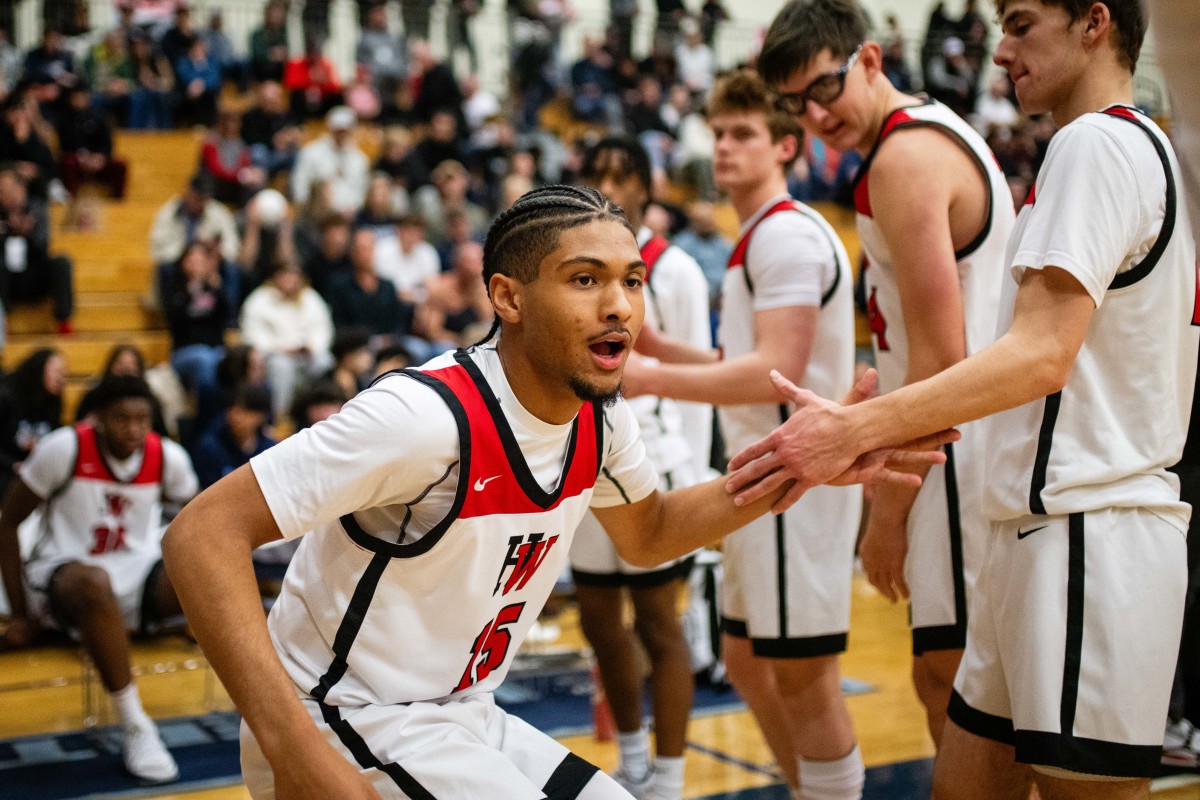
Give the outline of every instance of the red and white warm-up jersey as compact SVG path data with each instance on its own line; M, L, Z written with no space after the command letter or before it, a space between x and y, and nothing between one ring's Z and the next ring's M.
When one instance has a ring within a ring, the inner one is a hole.
M165 441L152 432L148 434L143 449L122 462L113 462L99 447L96 430L89 424L81 423L72 428L60 428L45 437L21 468L21 478L44 502L39 535L30 555L30 561L101 557L117 559L129 558L134 564L161 552L164 496L174 502L185 503L198 488L187 454L175 442Z

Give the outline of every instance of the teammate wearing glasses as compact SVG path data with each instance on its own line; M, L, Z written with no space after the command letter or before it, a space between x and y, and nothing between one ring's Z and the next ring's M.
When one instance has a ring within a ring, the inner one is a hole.
M853 383L852 279L847 256L833 229L817 213L787 195L785 173L799 153L800 132L793 117L776 109L774 93L755 73L741 71L716 84L707 108L715 139L714 172L717 185L727 193L741 223L741 236L730 260L722 288L721 356L658 338L646 327L637 347L665 363L650 365L631 360L625 371L625 391L716 404L727 445L735 451L769 431L787 414L767 376L772 367L824 397L840 397ZM725 539L722 599L722 650L729 677L751 709L795 797L810 800L857 800L864 782L863 764L840 686L839 657L847 643L854 544L861 512L861 493L853 489L823 487L808 494L797 509L785 515L760 518Z
M929 378L853 407L837 406L780 384L800 408L782 429L735 457L729 487L745 503L791 479L797 494L862 449L987 416L984 509L993 526L972 601L968 636L935 766L935 799L1005 800L1026 797L1031 776L1044 800L1144 800L1162 759L1163 732L1186 598L1186 536L1191 508L1180 500L1178 479L1167 470L1183 453L1197 366L1196 249L1176 160L1165 133L1133 106L1132 82L1147 24L1142 0L997 0L1004 35L993 59L1010 73L1022 108L1029 114L1050 113L1057 129L1009 243L1000 310L1002 334L993 344Z
M882 393L936 374L990 343L994 337L1006 243L1014 221L1010 194L1002 171L981 136L945 105L904 94L893 87L883 71L881 45L867 39L867 23L856 0L795 0L780 12L768 32L759 61L759 72L781 91L780 106L797 117L804 129L838 150L857 150L865 157L854 189L858 229L868 268L866 280L870 325ZM953 681L966 642L967 602L984 550L989 526L981 511L981 440L976 425L962 427L963 440L947 448L948 464L931 471L920 490L885 489L874 497L860 553L867 579L890 600L909 599L913 632L913 680L935 744L940 740Z

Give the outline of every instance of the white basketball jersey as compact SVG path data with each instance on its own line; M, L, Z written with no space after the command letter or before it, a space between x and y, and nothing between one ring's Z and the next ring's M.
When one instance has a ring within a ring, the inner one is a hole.
M163 526L162 515L163 443L157 434L149 433L143 450L141 467L133 478L127 481L117 478L106 462L97 443L95 428L82 422L72 430L52 435L73 435L77 441L75 464L68 481L47 498L42 520L41 534L31 553L30 561L84 556L121 558L127 555L136 560L160 550Z
M723 283L721 318L718 337L725 358L734 358L754 351L755 310L809 304L792 299L792 276L756 272L756 265L769 257L821 262L823 270L819 294L810 304L820 306L817 328L802 386L825 398L840 399L853 385L854 353L852 279L848 256L835 231L816 211L786 195L770 200L743 224L741 236L730 258ZM792 410L782 405L746 404L719 407L718 412L729 453L734 453L771 433ZM777 254L771 248L790 247L796 239L786 239L777 233L786 228L798 229L814 252Z
M1029 514L1062 515L1111 507L1146 507L1186 531L1189 507L1179 501L1179 481L1165 469L1179 461L1187 431L1197 366L1196 248L1187 215L1175 156L1165 135L1139 111L1115 105L1102 112L1085 114L1061 129L1052 140L1036 183L1018 217L1010 248L1011 279L1004 281L1000 327L1010 327L1017 290L1025 270L1055 267L1068 271L1087 290L1097 308L1063 391L988 418L989 457L984 509L993 520L1006 520Z
M879 388L882 393L893 391L904 384L908 368L908 344L892 255L874 217L869 194L870 169L876 152L892 133L915 127L933 128L943 133L971 158L988 189L990 204L987 221L977 237L955 254L963 306L967 355L977 352L994 340L1007 243L1014 225L1011 196L1006 179L989 147L978 133L945 105L931 101L922 105L897 109L886 118L877 143L860 168L854 188L858 230L866 262L866 286L869 321L879 377Z
M602 440L607 432L600 406L585 402L574 422L557 488L546 492L533 477L495 395L471 355L461 351L403 375L436 391L452 412L458 429L457 487L445 516L418 539L405 543L407 526L429 491L412 499L402 524L387 536L368 534L351 513L331 525L304 536L269 619L270 631L286 668L298 687L329 706L385 705L460 697L492 690L499 685L565 565L574 530L587 509L601 467Z
M637 234L640 253L648 268L645 295L645 323L673 339L704 351L711 347L707 282L701 269L690 256L661 237L653 236L647 227ZM696 467L691 474L703 475L709 461L711 446L712 405L680 401L646 395L628 400L629 406L635 413L648 456L660 474L667 474L689 461Z

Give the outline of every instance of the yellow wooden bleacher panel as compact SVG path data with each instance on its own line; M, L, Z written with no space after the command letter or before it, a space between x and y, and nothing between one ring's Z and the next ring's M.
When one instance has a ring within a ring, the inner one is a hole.
M170 353L170 336L162 331L122 331L114 334L81 334L69 337L47 335L14 337L4 349L2 363L6 370L11 369L36 350L45 347L53 347L61 351L66 359L69 374L75 376L94 376L103 365L112 347L119 343L133 343L142 351L148 366L168 361Z

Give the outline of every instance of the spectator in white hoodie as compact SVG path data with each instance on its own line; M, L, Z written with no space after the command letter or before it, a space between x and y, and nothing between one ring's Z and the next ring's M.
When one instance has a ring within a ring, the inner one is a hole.
M278 267L269 280L250 294L242 307L240 324L244 341L265 356L274 413L278 416L289 408L297 385L327 371L333 364L330 350L333 334L333 324L328 307L320 295L307 284L303 271L293 263L285 262Z

